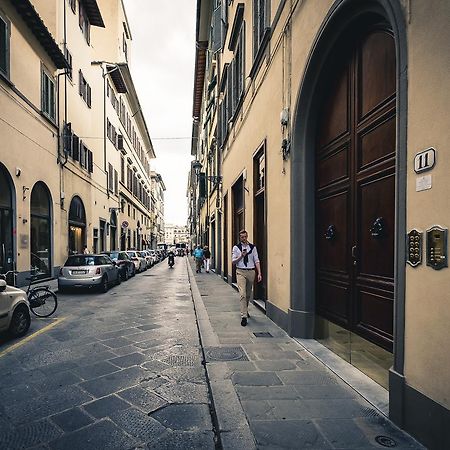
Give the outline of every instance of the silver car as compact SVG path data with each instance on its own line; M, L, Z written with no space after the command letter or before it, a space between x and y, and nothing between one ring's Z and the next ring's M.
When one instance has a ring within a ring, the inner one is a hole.
M119 269L109 256L105 255L80 254L69 256L65 264L60 270L58 278L58 286L59 292L63 292L69 288L94 287L100 288L102 292L107 292L109 288L112 284L121 284L121 278Z

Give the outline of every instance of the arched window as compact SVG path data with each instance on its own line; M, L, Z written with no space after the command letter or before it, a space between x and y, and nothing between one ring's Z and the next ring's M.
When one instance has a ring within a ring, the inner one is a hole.
M0 273L4 273L14 268L13 263L13 241L12 224L13 220L12 199L12 194L10 178L8 173L0 163Z
M44 278L51 276L52 263L51 258L51 231L52 227L51 212L51 200L49 190L43 182L37 182L33 188L31 195L31 206L30 241L31 245L30 262L31 268L35 271L37 275Z
M86 218L85 209L82 200L78 196L74 196L72 200L70 205L69 212L69 254L74 254L83 253L86 240Z

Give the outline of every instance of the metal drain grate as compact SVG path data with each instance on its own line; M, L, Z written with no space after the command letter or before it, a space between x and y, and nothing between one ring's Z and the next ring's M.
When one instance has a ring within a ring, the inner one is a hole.
M375 441L382 446L392 448L397 446L397 444L395 440L387 436L380 435L375 437Z
M180 366L194 366L200 364L200 359L199 355L173 355L161 360L161 361L173 367Z
M205 350L205 354L207 362L216 361L248 361L248 359L244 352L244 350L240 347L213 347Z
M255 337L273 338L271 337L273 337L270 332L255 332L253 333Z

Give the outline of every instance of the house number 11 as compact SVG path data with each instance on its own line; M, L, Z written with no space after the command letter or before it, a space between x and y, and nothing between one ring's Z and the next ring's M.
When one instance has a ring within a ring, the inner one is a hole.
M414 169L416 173L424 172L430 170L434 167L436 160L436 152L434 148L430 148L416 154L414 161Z

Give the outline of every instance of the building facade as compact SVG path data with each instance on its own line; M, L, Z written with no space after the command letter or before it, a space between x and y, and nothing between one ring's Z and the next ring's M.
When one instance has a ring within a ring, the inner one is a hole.
M192 240L211 245L221 275L232 284L231 249L241 229L247 229L260 254L264 281L255 287L255 297L268 316L293 336L317 340L389 390L389 417L431 448L443 448L450 438L448 429L450 388L450 358L442 349L450 343L448 308L444 307L449 287L447 232L450 220L448 171L450 160L445 144L450 136L446 118L450 103L449 90L442 90L441 83L449 83L450 52L447 47L450 3L438 0L426 2L403 0L301 0L289 2L280 0L207 1L198 0L192 143L193 160L188 191Z
M0 178L1 188L0 271L18 270L17 284L22 286L31 269L43 278L55 276L69 254L82 252L85 246L92 252L121 249L150 247L152 223L156 222L155 207L152 203L150 161L155 154L129 68L132 38L122 1L68 0L21 0L17 1L1 0L0 4L1 48L0 92L1 110Z
M170 246L170 245L183 244L188 244L190 240L189 228L186 226L169 224L165 223L165 243Z
M155 249L157 245L165 242L165 231L164 208L164 193L166 188L161 175L153 171L151 174L152 192L155 204L155 209L154 213L155 217L153 229L155 244L152 248Z

